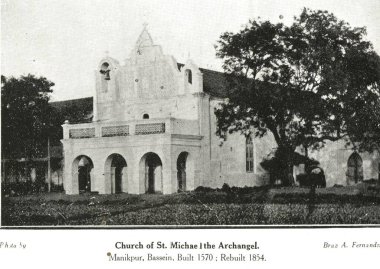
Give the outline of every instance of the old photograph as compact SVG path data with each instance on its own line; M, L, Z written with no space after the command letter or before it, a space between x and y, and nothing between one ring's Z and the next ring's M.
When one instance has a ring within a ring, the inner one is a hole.
M75 1L1 0L1 227L158 227L197 227L262 226L379 225L380 220L380 1L275 1L242 0L238 1L120 1Z

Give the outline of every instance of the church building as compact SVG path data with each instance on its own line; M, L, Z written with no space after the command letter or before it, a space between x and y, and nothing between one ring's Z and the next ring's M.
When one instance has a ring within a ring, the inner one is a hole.
M117 60L107 56L101 60L95 72L96 90L93 100L93 109L92 122L73 124L67 121L63 125L63 140L64 167L63 178L64 188L67 194L76 194L87 191L109 194L121 192L134 194L151 193L161 193L165 194L193 190L199 186L220 187L225 183L231 186L261 186L269 183L269 174L260 166L260 162L277 147L269 134L261 139L232 133L223 143L216 134L216 119L214 109L225 100L227 84L222 73L200 68L190 60L183 64L177 63L174 57L164 54L161 46L154 43L145 27L125 63L121 65ZM367 154L362 158L359 154L337 143L315 154L327 176L328 185L345 184L347 173L354 177L354 182L378 176L379 153Z

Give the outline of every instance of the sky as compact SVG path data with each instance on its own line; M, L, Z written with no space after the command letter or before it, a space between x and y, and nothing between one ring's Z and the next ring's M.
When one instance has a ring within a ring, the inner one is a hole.
M184 62L190 58L200 67L221 71L221 61L215 57L215 45L220 35L226 31L238 32L251 17L274 22L282 21L286 24L290 24L294 16L300 14L303 7L327 10L333 13L340 19L347 21L353 27L367 27L367 39L373 43L376 51L380 53L380 0L245 0L139 0L79 0L1 0L1 75L18 77L29 73L47 78L55 83L52 101L64 100L92 96L95 91L95 71L100 60L108 53L122 63L129 55L145 23L149 23L147 28L155 43L161 45L165 54L173 55L178 62Z

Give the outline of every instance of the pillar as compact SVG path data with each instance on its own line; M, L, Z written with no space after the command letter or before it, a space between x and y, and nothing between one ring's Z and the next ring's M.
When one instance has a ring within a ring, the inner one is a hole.
M116 182L115 180L116 176L116 167L111 167L111 173L110 180L111 178L110 183L111 187L110 189L110 193L113 194L116 192L116 184L115 186Z
M66 193L69 194L79 194L79 188L78 175L79 177L78 169L77 171L73 171L71 178L67 182L69 183L67 187Z
M135 162L135 163L131 165L131 167L129 171L132 171L132 174L128 176L128 193L133 194L140 194L145 193L144 180L145 182L145 167L140 167L140 166L139 162Z
M162 166L160 165L156 167L155 166L154 175L154 188L155 192L159 192L161 193L163 192L162 187L163 184L162 179Z
M108 194L112 193L112 172L110 171L108 171L104 173L104 183L100 185L103 185L103 187L101 187L98 189L99 193L104 194ZM101 183L100 181L99 183Z

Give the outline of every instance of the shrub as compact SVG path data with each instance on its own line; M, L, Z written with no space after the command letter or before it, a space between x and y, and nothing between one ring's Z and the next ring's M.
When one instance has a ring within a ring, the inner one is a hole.
M298 174L296 177L296 181L300 183L298 184L301 186L309 186L309 184L307 184L308 178L307 174L303 173L302 174Z
M281 151L277 150L265 158L259 163L264 169L270 173L270 185L275 185L278 180L282 181L282 185L289 185L290 183L284 174L284 171L286 171L287 164L285 161L284 152L279 152ZM291 156L292 162L293 160L293 165L305 164L305 166L314 166L320 163L316 160L302 155L297 152L293 152Z
M51 192L63 192L64 190L63 185L59 185L52 183L51 186Z
M323 173L319 174L316 174L310 173L308 174L299 174L296 179L299 183L301 187L310 187L315 186L324 188L325 186L326 188L326 181L325 177Z
M221 189L222 192L229 193L231 192L231 188L228 184L224 183Z
M207 192L211 192L215 191L215 189L208 187L198 186L200 187L198 187L193 191L198 192L202 192L206 193Z
M44 182L38 181L33 182L29 181L25 181L27 182L10 182L8 183L2 182L1 187L2 191L2 195L7 196L17 196L30 194L35 193L46 192L48 189L48 184Z

